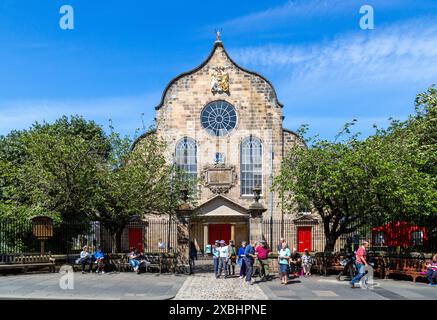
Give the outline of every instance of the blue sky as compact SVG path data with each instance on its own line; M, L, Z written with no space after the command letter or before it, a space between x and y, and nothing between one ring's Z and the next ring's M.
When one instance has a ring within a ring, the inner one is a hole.
M52 121L64 114L80 114L101 124L107 129L110 118L118 130L125 134L134 134L135 130L142 127L142 112L146 126L152 122L155 115L154 110L166 85L173 77L198 65L207 57L215 39L214 30L221 27L223 43L230 55L242 66L263 74L274 84L280 101L284 104L285 127L295 130L303 123L310 124L311 132L332 139L345 122L358 118L356 129L365 136L373 132L372 125L386 126L388 117L404 119L414 111L414 96L437 81L437 0L408 1L404 0L304 0L288 1L266 0L179 1L43 0L0 0L0 134L6 134L13 129L26 129L35 121ZM60 7L66 4L73 6L75 13L75 30L63 30L59 27ZM373 5L375 15L375 30L361 30L359 8L365 4Z

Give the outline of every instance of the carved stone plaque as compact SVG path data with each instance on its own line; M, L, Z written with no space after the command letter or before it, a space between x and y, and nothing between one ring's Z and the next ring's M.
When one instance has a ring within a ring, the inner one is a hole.
M209 188L212 192L216 194L227 193L231 187L235 184L236 177L235 170L235 166L228 166L222 165L216 164L218 165L208 166L203 169L204 181L205 186Z

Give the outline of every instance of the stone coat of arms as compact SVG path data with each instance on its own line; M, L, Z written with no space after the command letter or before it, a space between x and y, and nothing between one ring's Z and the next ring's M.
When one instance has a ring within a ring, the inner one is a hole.
M214 67L213 70L211 77L211 89L212 93L229 93L229 75L227 71L226 73L225 67Z

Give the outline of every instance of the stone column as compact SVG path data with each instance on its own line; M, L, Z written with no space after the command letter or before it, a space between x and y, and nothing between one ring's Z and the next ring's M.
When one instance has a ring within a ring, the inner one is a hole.
M262 215L267 209L262 206L259 202L255 202L253 203L252 203L248 210L249 215L250 213L249 224L249 240L254 240L259 241L263 239L262 221L263 223Z
M249 219L249 240L255 240L258 242L263 239L262 222L262 217L251 216Z
M190 220L192 212L192 208L187 204L182 204L177 210L176 214L178 223L177 226L177 253L178 257L177 259L177 263L183 265L189 265L189 256L190 234Z
M204 233L203 231L204 237L203 250L206 250L206 247L208 243L209 239L209 225L210 224L206 223L204 225Z
M235 224L231 224L231 234L230 239L233 240L234 240L234 245L235 243Z

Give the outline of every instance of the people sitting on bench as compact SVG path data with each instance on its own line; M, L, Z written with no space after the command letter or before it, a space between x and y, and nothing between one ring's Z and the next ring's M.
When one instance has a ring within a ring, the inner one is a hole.
M92 259L92 255L89 253L88 246L85 246L80 254L80 258L79 262L82 266L82 272L84 275L85 271L85 265L88 264L89 264L89 271L87 272L91 272L92 270L92 266L93 262Z
M139 251L134 247L130 249L132 250L131 251L129 257L129 265L130 263L133 268L133 271L139 274L140 270L141 259L141 255Z
M434 255L429 263L428 265L427 263L427 271L426 276L429 282L429 285L432 286L437 286L437 254L435 255Z
M301 257L296 248L293 248L293 251L291 252L290 259L290 274L295 277L298 277L299 275L301 264Z
M104 269L105 263L104 258L104 254L101 249L100 245L99 245L96 250L94 254L95 262L97 266L96 270L96 274L97 273L101 272L103 274L105 273Z

